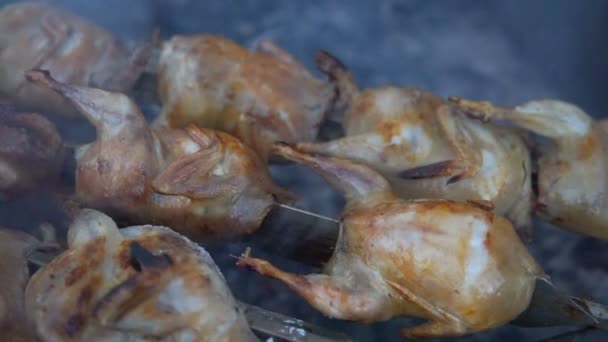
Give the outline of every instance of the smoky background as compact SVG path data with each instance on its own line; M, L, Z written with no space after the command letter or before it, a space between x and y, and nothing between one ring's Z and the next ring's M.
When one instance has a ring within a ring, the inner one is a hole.
M319 49L325 49L338 57L350 68L362 88L391 84L421 87L443 96L451 95L494 101L503 105L513 105L534 98L555 98L575 103L596 118L608 115L607 79L608 71L608 1L598 0L487 1L475 0L442 1L404 0L309 0L305 1L253 0L57 0L48 2L88 18L126 39L149 39L154 28L159 28L163 39L175 34L208 33L222 34L248 47L261 38L271 38L314 71L313 55ZM242 241L207 246L226 278L235 296L240 300L349 334L359 341L382 341L399 340L399 329L415 321L402 319L370 326L326 319L278 282L262 278L250 270L236 269L232 255L241 254L249 242ZM537 222L530 250L558 286L573 294L608 304L608 242L586 237ZM272 166L272 173L278 183L296 192L302 200L297 205L320 214L337 218L343 205L343 200L318 177L308 170L292 165ZM0 202L0 225L30 229L40 222L49 221L63 229L67 224L54 207L49 205L42 194L5 204ZM451 341L537 340L573 329L551 328L528 329L507 326ZM310 272L314 269L254 248L253 253L257 256L270 258L277 265L296 272ZM62 132L94 140L94 129L82 123L59 123ZM295 242L287 226L263 236L265 244ZM309 253L315 253L315 244L308 244ZM18 1L0 1L1 6Z

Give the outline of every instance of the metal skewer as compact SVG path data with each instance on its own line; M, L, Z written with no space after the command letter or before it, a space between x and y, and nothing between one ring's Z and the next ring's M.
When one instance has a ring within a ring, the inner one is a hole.
M257 250L261 249L274 255L283 257L305 265L320 268L332 256L337 240L340 221L336 219L322 215L290 205L276 202L275 206L265 218L259 230L254 234L243 237L243 242Z
M322 215L318 214L302 209L292 206L281 203L276 202L276 205L280 207L285 209L290 210L315 217L318 218L339 224L340 222L339 220Z
M536 283L535 290L528 309L518 316L511 324L528 327L564 326L589 326L608 331L608 306L569 295L557 288L550 280L539 278ZM311 239L298 235L295 240L300 246L305 245L308 252L305 256L297 252L298 246L289 244L285 250L275 246L283 244L277 242L277 233L273 234L273 244L266 250L277 251L282 255L313 266L319 266L332 256L326 252L333 251L339 230L340 220L328 217L287 205L277 205L282 209L286 209L292 213L277 212L270 220L265 222L266 229L270 229L274 232L282 231L284 235L287 230L299 234L316 230L313 224L323 224L325 233L322 238ZM323 259L319 257L319 251L324 254ZM323 243L322 247L318 246L319 241ZM311 249L316 253L310 253Z

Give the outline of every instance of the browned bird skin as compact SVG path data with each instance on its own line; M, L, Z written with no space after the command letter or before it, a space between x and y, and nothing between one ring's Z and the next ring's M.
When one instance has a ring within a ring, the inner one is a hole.
M184 129L160 128L152 131L137 107L127 96L98 89L82 87L57 82L42 71L32 71L27 75L31 81L52 89L66 97L97 128L97 141L77 148L76 193L77 201L83 205L102 210L113 216L134 224L149 223L168 225L190 236L205 239L229 238L255 231L275 202L274 197L284 198L290 195L273 183L266 168L253 151L229 134L190 126Z
M130 89L144 69L151 47L147 44L123 44L113 34L85 19L58 8L38 2L21 2L5 6L0 12L0 92L11 98L19 104L37 110L54 112L71 117L78 117L78 113L60 96L48 89L34 85L26 81L23 73L34 68L49 70L57 80L68 83L105 89L115 91L125 91Z
M266 161L270 143L276 141L315 141L319 128L335 97L335 91L331 84L314 78L307 70L285 51L268 40L261 41L253 51L244 48L229 39L219 36L201 34L188 36L175 36L163 45L159 66L159 95L164 109L156 124L176 128L182 128L191 123L232 133L254 149Z
M221 273L208 253L202 248L167 227L151 226L136 226L119 229L111 218L95 210L85 209L78 213L68 232L68 249L34 274L26 289L26 313L35 321L35 331L45 341L257 341L242 313L236 309L236 303Z
M322 274L298 275L279 270L267 261L251 257L247 253L239 258L238 265L250 267L261 274L278 279L300 295L318 310L330 317L367 323L405 316L425 317L429 322L402 330L402 336L409 339L457 336L478 332L505 324L520 314L529 304L537 277L545 276L515 232L510 222L502 217L468 203L440 199L410 200L400 199L391 192L388 182L377 173L364 165L334 158L309 155L284 145L275 145L275 153L312 168L345 195L347 203L342 219L341 233L334 253Z
M538 143L536 147L539 153L538 166L538 196L535 208L538 215L564 228L603 239L608 239L608 133L606 120L595 121L580 108L572 104L556 100L533 100L511 108L500 107L484 101L475 101L453 98L453 102L469 115L486 121L493 120L506 120L549 139L548 143Z
M54 125L41 115L34 113L20 112L8 104L0 104L0 195L6 197L12 196L22 192L51 185L57 180L62 164L64 156L64 149L62 143L62 139Z
M424 90L390 86L359 91L350 74L343 66L332 65L329 72L340 91L345 110L342 122L345 134L343 138L321 143L300 143L296 146L301 150L356 161L367 165L382 173L389 181L396 194L406 199L425 198L439 198L491 202L496 213L505 216L513 222L521 235L527 239L531 233L531 213L532 195L530 183L530 158L528 150L518 132L508 128L485 124L456 112L447 101Z

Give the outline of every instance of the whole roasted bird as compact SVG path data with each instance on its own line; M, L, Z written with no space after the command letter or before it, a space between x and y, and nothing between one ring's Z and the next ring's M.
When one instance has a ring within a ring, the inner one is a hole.
M218 129L234 134L266 159L270 145L275 141L315 141L319 128L336 97L336 89L329 83L315 78L288 53L269 40L261 41L254 50L245 49L225 37L201 34L188 36L178 35L163 44L160 56L158 75L158 89L163 108L157 124L179 129L193 123L205 127Z
M221 273L208 253L202 248L167 227L145 225L119 229L111 218L100 212L86 208L77 214L68 231L68 242L69 248L35 273L26 288L26 312L33 321L37 335L43 341L254 341L258 340L250 329L244 316L237 308L236 303Z
M358 89L350 73L343 65L327 62L326 65L342 94L342 106L345 111L342 121L345 137L321 143L300 143L295 146L301 150L356 161L367 165L380 172L390 183L396 194L406 199L425 198L441 198L457 200L473 200L494 208L495 213L505 216L512 221L522 236L528 238L532 227L530 214L532 201L530 156L523 139L515 129L484 124L456 111L454 106L441 98L423 90L390 86L363 90Z
M192 236L205 239L228 238L251 232L257 229L266 215L275 204L275 199L285 199L291 195L273 183L266 167L252 150L231 135L217 131L199 128L193 125L183 129L151 129L134 102L123 94L58 82L44 71L31 71L26 75L30 81L55 92L68 100L97 128L97 140L76 149L76 202L81 205L101 210L118 219L135 224L149 223L166 225Z
M343 193L347 202L342 218L341 230L333 256L326 265L322 274L298 275L282 271L264 260L253 258L247 252L239 258L238 265L252 268L259 273L280 280L328 317L365 322L383 321L401 316L414 316L428 319L427 323L404 329L401 336L412 339L463 335L499 326L512 320L528 307L537 277L544 277L544 273L527 250L508 220L472 203L436 199L404 200L393 194L387 181L372 169L350 161L327 157L313 156L284 145L276 145L276 151L279 155L312 168Z

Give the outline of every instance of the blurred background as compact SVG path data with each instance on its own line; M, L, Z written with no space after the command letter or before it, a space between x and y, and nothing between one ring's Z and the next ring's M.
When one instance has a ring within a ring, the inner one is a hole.
M487 1L475 0L441 1L406 0L318 0L296 1L267 0L58 0L49 2L86 17L128 39L148 39L153 29L159 27L163 39L175 34L208 33L222 34L248 47L261 38L271 38L314 71L313 55L319 49L325 49L338 57L350 68L361 87L372 87L389 84L421 87L444 96L452 95L493 101L502 105L514 105L533 98L555 98L572 102L597 118L608 115L606 84L608 76L608 1L598 0ZM538 223L535 228L531 251L559 287L573 294L608 303L608 243ZM358 341L384 341L399 340L399 329L413 322L405 319L370 325L362 325L326 319L281 285L234 266L234 257L245 249L245 242L208 247L226 277L236 297L243 301L350 334ZM292 189L306 199L304 207L335 218L341 211L342 200L315 175L291 165L272 167L278 182ZM452 341L539 340L571 329L549 328L525 329L508 326ZM19 208L5 206L0 212L0 224L18 227L26 218L10 214ZM314 269L272 256L276 264L293 271L310 272ZM28 220L45 220L51 209L36 209L26 215ZM276 240L288 238L290 232L286 228ZM259 257L269 256L262 251L253 251ZM0 1L4 5L15 1Z

